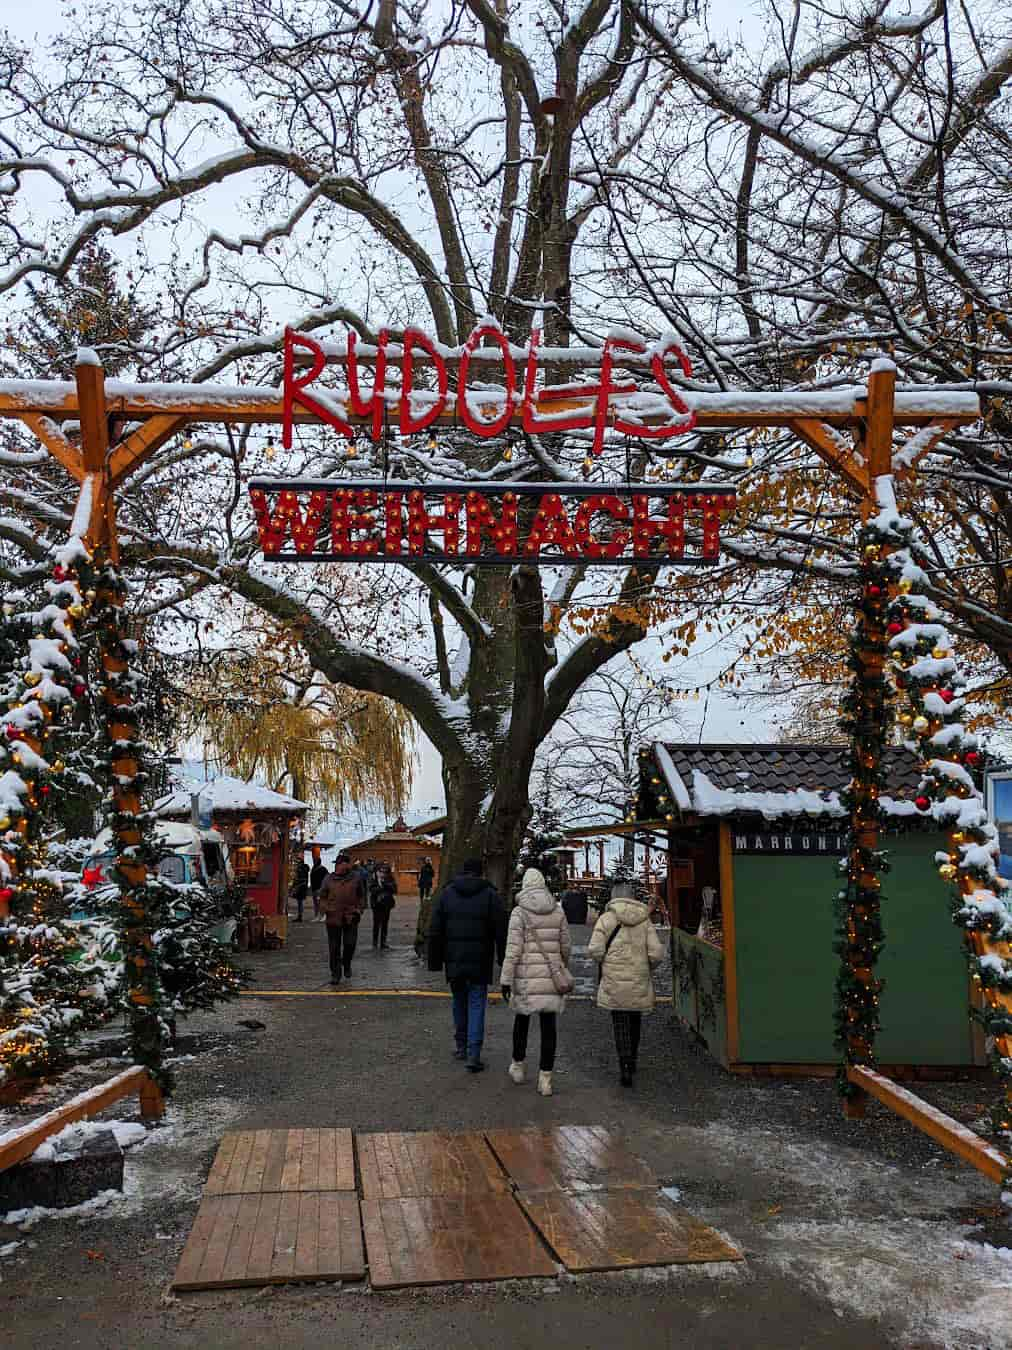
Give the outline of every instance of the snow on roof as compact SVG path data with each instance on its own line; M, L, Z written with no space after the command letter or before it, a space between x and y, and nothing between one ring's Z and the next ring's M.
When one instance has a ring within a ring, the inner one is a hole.
M309 809L307 803L257 784L226 775L206 781L196 778L178 777L173 791L155 806L160 815L190 814L192 794L197 793L209 800L213 811L232 812L238 813L247 810L272 811L300 813Z

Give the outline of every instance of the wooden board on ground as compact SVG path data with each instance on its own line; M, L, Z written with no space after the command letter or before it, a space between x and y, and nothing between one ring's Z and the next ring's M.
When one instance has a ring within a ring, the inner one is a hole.
M510 1186L482 1133L417 1132L357 1134L357 1144L363 1196L367 1199L380 1199L428 1196L453 1196L507 1192Z
M471 1282L554 1276L557 1268L511 1194L486 1192L452 1197L425 1196L362 1200L362 1216L371 1285L375 1290L458 1282Z
M355 1191L355 1171L353 1138L351 1129L327 1128L228 1132L224 1135L204 1188L205 1196L251 1194L278 1192Z
M519 1201L535 1226L571 1273L603 1271L662 1265L742 1260L742 1254L706 1225L652 1191L627 1189L618 1191L570 1193L550 1190L519 1195Z
M365 1273L358 1200L352 1192L334 1190L302 1193L296 1191L258 1194L204 1195L172 1284L175 1290L215 1289L308 1281L361 1280Z
M568 1191L574 1192L645 1187L656 1190L657 1180L644 1163L629 1152L617 1137L602 1127L560 1126L555 1128L486 1131L486 1138L511 1179L521 1192Z

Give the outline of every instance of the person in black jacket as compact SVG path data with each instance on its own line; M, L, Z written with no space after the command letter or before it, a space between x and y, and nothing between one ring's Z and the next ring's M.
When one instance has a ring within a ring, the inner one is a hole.
M319 895L323 885L329 875L328 870L322 861L320 850L314 848L313 853L314 864L310 873L310 886L312 897L314 917L318 920L321 918L319 906Z
M506 942L506 916L503 904L495 888L482 876L480 859L465 861L458 874L441 890L434 904L428 934L428 963L430 971L444 969L452 992L456 1058L466 1060L466 1067L473 1074L485 1068L481 1058L488 987L492 983L494 961L503 962Z

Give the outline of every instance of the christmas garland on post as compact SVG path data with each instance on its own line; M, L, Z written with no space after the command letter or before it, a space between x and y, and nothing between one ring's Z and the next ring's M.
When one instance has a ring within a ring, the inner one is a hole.
M883 753L892 723L892 696L886 677L886 619L891 571L889 542L872 522L863 527L859 537L861 593L857 611L858 622L850 645L851 686L842 703L841 727L849 735L851 783L843 798L850 811L850 849L838 866L847 883L837 896L837 926L834 950L841 959L836 981L835 1044L843 1056L837 1082L845 1099L858 1098L859 1090L846 1078L849 1065L874 1065L874 1041L879 1027L879 1002L884 983L874 973L883 942L879 874L888 871L887 855L878 847L882 813L879 799L883 786Z
M953 920L963 931L973 983L982 991L983 1007L971 1009L987 1034L992 1066L1004 1084L1005 1096L993 1110L993 1127L1008 1140L1012 1133L1012 909L1008 895L1009 883L997 874L998 840L972 773L982 765L977 739L965 730L962 719L965 704L958 691L965 685L954 658L951 639L941 620L943 615L925 593L929 579L917 560L922 554L911 522L898 516L890 478L878 483L880 514L875 525L882 537L899 542L889 561L896 592L887 616L887 637L897 687L904 692L907 706L899 718L909 748L920 754L923 775L914 804L917 812L949 830L948 849L935 855L940 877L953 887Z
M107 819L118 850L113 876L119 888L117 922L124 964L125 996L129 1013L133 1063L144 1066L163 1092L171 1089L171 1077L164 1065L164 1049L171 1035L152 937L165 913L165 888L156 874L160 854L154 837L154 813L142 809L142 797L148 777L144 767L146 753L138 727L143 710L144 677L132 663L137 644L123 635L120 616L126 588L118 574L107 564L98 578L98 634L105 684L103 692L108 770Z

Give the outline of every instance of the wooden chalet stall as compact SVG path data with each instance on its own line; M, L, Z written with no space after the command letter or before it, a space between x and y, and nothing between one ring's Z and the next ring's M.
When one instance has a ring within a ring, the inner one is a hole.
M247 898L264 916L266 928L284 941L287 929L287 909L290 866L293 856L301 850L303 821L309 808L306 803L258 784L223 775L210 781L182 780L172 793L158 804L158 814L169 820L190 820L193 795L198 794L209 810L214 827L225 837L236 878L245 886Z
M355 862L363 863L371 859L388 864L395 874L399 895L409 895L418 893L418 874L424 858L429 857L437 879L440 874L441 844L410 829L401 816L384 831L343 849Z
M834 1048L835 915L836 861L847 852L847 810L841 799L850 779L847 746L656 744L642 753L638 830L648 829L668 846L667 897L671 916L674 1010L723 1066L735 1072L830 1073L838 1067L839 1051ZM970 987L961 941L935 882L933 858L946 839L919 816L912 802L920 775L917 758L904 749L886 750L887 792L881 799L888 823L883 842L892 866L883 881L885 944L878 967L885 981L876 1056L887 1072L913 1077L918 1070L962 1069L985 1062L979 1037L968 1014Z

